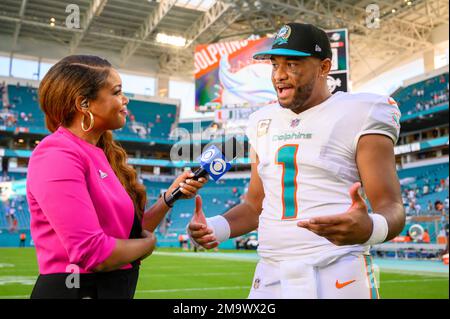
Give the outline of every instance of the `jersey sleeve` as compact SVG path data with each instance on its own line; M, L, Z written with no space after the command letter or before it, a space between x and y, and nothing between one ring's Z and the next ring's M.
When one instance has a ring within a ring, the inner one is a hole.
M355 139L355 148L361 136L372 134L379 134L387 136L393 141L394 145L397 143L400 131L400 121L401 113L395 100L390 97L383 97L376 102L370 107L366 118L360 130Z

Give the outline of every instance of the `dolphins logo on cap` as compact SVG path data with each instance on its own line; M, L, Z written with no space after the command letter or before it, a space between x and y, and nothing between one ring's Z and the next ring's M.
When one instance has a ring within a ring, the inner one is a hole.
M275 40L273 44L279 45L286 44L288 41L288 39L291 34L292 30L290 26L286 25L284 25L278 32L276 36Z

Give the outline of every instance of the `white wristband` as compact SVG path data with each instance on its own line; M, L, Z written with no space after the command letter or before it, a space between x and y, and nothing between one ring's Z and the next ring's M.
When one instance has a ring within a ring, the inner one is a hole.
M213 230L213 234L216 238L216 242L220 243L229 239L230 237L231 229L230 231L230 226L227 220L221 215L216 215L218 216L211 217L206 219L207 223L207 226Z
M386 219L383 215L375 213L369 215L369 216L372 220L373 224L373 228L372 233L369 239L364 245L372 245L379 244L384 242L388 234L388 224Z

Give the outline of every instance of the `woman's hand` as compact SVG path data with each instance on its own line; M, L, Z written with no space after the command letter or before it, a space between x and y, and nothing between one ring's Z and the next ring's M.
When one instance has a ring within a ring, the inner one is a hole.
M206 183L208 179L207 177L200 177L197 181L192 179L194 173L190 171L183 172L183 174L176 178L172 185L169 188L166 193L168 195L172 193L178 186L183 194L181 198L184 199L189 199L195 197L199 189L203 187Z
M94 272L106 272L120 269L121 267L137 260L142 260L151 255L155 248L156 244L156 236L151 232L143 230L141 234L141 238L133 239L116 239L116 244L114 249L110 256L104 261L93 269Z
M195 175L191 171L187 171L182 174L178 177L175 180L162 197L147 211L144 214L142 224L143 228L150 231L154 231L165 216L172 206L167 203L166 198L171 194L172 194L177 187L180 187L181 193L182 194L178 193L181 199L187 199L192 198L197 195L198 190L204 186L208 179L207 177L201 177L197 182L191 178Z

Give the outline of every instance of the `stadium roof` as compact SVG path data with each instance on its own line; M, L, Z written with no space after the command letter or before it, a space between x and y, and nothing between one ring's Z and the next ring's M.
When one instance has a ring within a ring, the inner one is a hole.
M56 0L2 0L0 4L0 50L11 54L36 56L45 59L58 59L70 53L87 53L103 55L120 68L156 74L179 75L191 75L193 71L193 50L196 44L245 38L253 34L264 36L275 31L285 23L293 21L313 23L325 29L348 28L350 33L351 77L353 84L360 84L414 56L432 49L434 45L448 38L449 3L445 0L319 0L118 0L72 0L68 2ZM187 43L181 48L157 42L156 37L158 33L185 38ZM77 4L80 14L80 28L68 28L65 19L73 12L69 4ZM377 8L369 6L374 3L379 7L379 28L368 27L367 21Z

